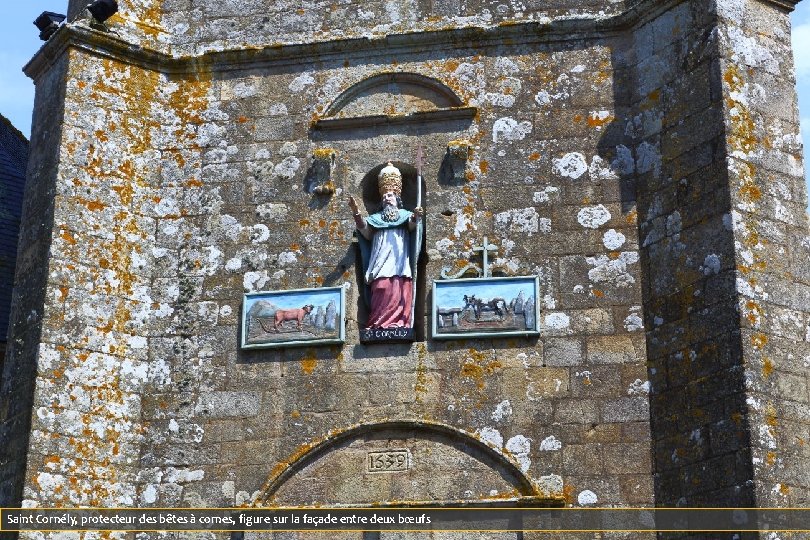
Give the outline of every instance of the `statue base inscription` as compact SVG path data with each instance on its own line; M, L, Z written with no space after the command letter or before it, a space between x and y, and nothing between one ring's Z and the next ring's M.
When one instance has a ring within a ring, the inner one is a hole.
M414 328L369 328L360 330L360 342L367 343L383 342L387 343L394 342L409 342L414 341Z

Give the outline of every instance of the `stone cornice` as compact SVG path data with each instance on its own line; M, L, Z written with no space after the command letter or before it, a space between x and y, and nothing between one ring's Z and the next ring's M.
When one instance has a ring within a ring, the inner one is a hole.
M24 72L35 80L69 48L75 48L97 56L109 58L158 72L174 74L193 73L202 71L221 72L256 68L265 65L297 64L302 60L314 58L323 59L361 54L365 57L383 54L402 54L451 48L464 49L474 42L476 47L514 45L595 39L606 37L639 25L680 3L685 0L641 0L619 15L602 18L576 18L508 23L487 27L448 28L371 37L349 38L303 43L276 44L263 47L237 48L206 52L199 55L175 56L129 43L112 33L90 28L81 23L64 24L48 41L24 68ZM800 0L758 0L791 11Z
M760 0L761 2L774 5L789 12L792 12L796 6L801 0Z

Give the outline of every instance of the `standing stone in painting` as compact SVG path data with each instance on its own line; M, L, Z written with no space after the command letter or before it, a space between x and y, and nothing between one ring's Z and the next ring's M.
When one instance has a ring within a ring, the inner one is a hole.
M513 314L523 314L525 300L523 291L520 291L517 297L514 301Z
M336 325L337 312L336 305L334 301L330 301L326 308L325 321L325 327L330 330L335 329Z
M534 328L535 322L535 316L536 312L535 307L535 300L533 296L530 296L525 302L523 307L523 311L525 318L525 327L528 329Z
M314 326L317 328L324 328L325 324L325 312L322 305L317 307L316 313L314 317Z

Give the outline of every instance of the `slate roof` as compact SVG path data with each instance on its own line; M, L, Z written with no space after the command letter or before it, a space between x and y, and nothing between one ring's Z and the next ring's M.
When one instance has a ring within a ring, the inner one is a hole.
M17 247L29 142L4 116L0 115L0 343L6 342L9 323L9 314L17 251Z

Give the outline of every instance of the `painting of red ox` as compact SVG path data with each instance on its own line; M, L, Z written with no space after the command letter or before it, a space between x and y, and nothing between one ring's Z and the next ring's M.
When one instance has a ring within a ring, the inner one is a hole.
M538 334L539 304L538 306L539 280L535 275L524 277L495 277L434 281L433 296L433 337L439 339L510 336L529 336Z
M344 287L329 287L325 288L268 291L246 294L243 302L242 321L242 348L248 349L255 348L306 346L321 344L341 343L345 340Z

